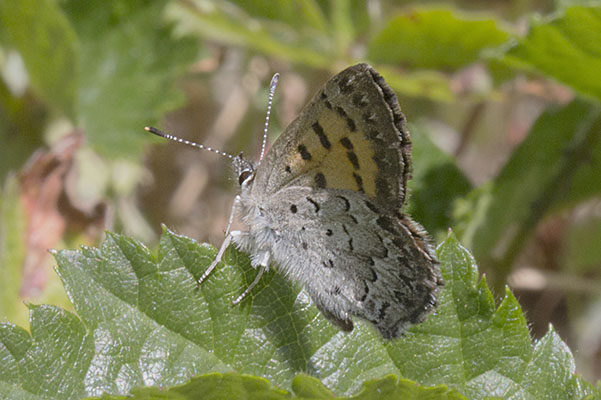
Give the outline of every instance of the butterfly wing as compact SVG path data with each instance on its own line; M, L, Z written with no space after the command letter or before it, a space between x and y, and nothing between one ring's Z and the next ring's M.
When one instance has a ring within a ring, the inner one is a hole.
M435 306L438 289L442 283L437 260L422 228L399 212L403 205L411 167L409 135L395 95L379 74L366 64L358 64L339 73L326 84L277 140L256 170L252 186L242 189L240 200L241 213L250 230L237 238L236 243L240 248L253 254L267 251L279 271L302 284L323 314L343 330L353 330L352 316L361 317L373 323L386 339L398 337L409 324L419 322Z
M264 215L273 231L278 232L278 240L273 243L271 252L278 270L303 285L321 312L343 330L353 330L351 316L363 318L373 323L385 338L399 337L409 324L420 322L436 305L437 293L442 282L436 258L420 227L407 217L389 214L374 204L366 194L342 189L317 189L293 186L285 188L266 198L264 205Z
M359 64L348 68L329 80L276 141L257 169L254 188L266 194L273 193L287 186L307 186L315 188L347 189L365 193L382 207L399 210L404 203L407 181L410 177L411 159L411 144L404 118L395 95L377 72L367 64Z

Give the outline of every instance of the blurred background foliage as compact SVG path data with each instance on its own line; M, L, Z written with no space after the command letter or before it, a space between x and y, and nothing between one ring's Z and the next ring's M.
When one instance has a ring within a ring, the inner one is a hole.
M272 142L321 84L338 71L361 60L371 63L395 90L411 126L414 149L414 176L407 210L439 240L450 227L473 253L499 297L507 283L521 300L535 337L546 332L550 321L575 353L579 372L589 379L601 379L601 79L601 2L539 0L416 2L385 0L227 1L185 0L129 1L121 0L0 0L0 320L27 326L27 310L22 301L70 306L46 249L98 244L106 229L124 232L155 247L161 223L199 240L220 244L233 198L234 185L227 160L150 137L142 128L154 124L176 135L236 154L242 150L251 157L259 152L269 79L275 71L281 74L270 129Z

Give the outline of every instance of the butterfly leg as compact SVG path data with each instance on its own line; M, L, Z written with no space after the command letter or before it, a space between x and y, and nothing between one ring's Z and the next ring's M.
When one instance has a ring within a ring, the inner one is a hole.
M271 254L267 250L258 254L256 258L255 256L250 264L255 268L259 268L258 273L254 280L245 290L240 296L233 301L233 306L241 302L259 282L263 274L268 268Z
M217 255L211 264L208 268L202 275L197 282L197 284L199 287L202 283L210 274L215 268L220 261L225 251L231 242L233 238L237 232L233 232L230 236L230 230L235 214L235 210L237 205L240 200L240 196L237 195L234 200L225 233L225 238L219 250Z
M233 235L227 235L219 250L217 255L211 264L207 269L202 275L197 282L197 284L199 287L202 283L210 274L221 260L225 251L231 242Z
M228 236L230 231L231 225L232 225L235 214L236 207L238 204L240 200L240 196L238 195L237 195L234 200L229 218L227 227L226 228L225 235Z
M244 292L233 301L232 304L235 305L239 304L250 292L258 283L260 280L263 274L266 269L267 268L263 266L259 266L259 271L253 282L246 288Z

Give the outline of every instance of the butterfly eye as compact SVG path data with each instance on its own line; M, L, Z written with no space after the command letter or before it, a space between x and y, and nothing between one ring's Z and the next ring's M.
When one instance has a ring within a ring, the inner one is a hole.
M239 176L239 183L241 186L251 174L251 171L245 170L246 171L242 171Z

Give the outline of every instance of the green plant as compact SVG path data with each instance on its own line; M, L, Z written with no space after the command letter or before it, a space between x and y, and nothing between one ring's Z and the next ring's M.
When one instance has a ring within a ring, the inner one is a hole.
M73 248L82 243L98 243L85 219L89 204L114 211L113 228L156 246L151 226L163 222L206 238L222 224L205 211L218 215L222 185L214 177L207 183L203 170L181 150L156 162L156 150L142 167L142 157L152 139L142 131L144 125L193 126L196 133L211 132L215 110L234 110L229 134L249 143L260 131L266 97L261 83L273 69L298 78L296 89L275 94L283 110L297 109L307 92L339 70L358 61L369 61L396 91L411 127L415 165L408 211L436 237L448 282L438 314L412 329L403 340L384 345L365 325L346 337L323 320L300 291L272 272L242 307L231 307L228 302L255 276L244 255L229 250L226 264L197 291L194 280L214 255L213 248L165 231L156 257L136 240L110 233L100 248L56 252L57 269L73 304L47 294L32 301L60 306L31 306L30 333L6 322L0 330L0 393L10 398L81 397L108 393L121 397L131 390L139 397L191 398L191 393L219 396L330 398L334 395L367 398L383 393L410 398L485 398L489 396L524 398L565 398L600 397L599 390L576 375L572 353L548 324L551 319L577 356L578 370L598 380L596 350L583 345L601 334L594 326L599 314L600 219L597 211L601 188L601 92L598 76L601 65L601 7L599 2L543 4L544 17L539 16L541 2L508 1L492 12L481 13L462 1L430 7L392 2L308 1L102 1L0 0L0 292L0 319L24 322L19 291L32 283L20 272L24 259L49 247ZM76 131L85 134L85 144L73 151L73 163L52 187L57 202L43 205L66 227L44 247L32 248L33 238L45 235L24 192L23 165L38 148L56 146L58 135ZM186 210L201 210L177 220L167 218L182 204L165 198L174 186L145 188L139 183L145 175L173 185L177 171L205 189L199 200L217 199ZM512 277L516 268L534 265L547 287L526 290ZM521 308L506 285L510 280L535 333L530 335ZM561 302L561 307L531 302L532 293ZM20 63L27 76L25 83L8 79ZM274 112L271 131L285 124L284 112ZM470 252L486 275L494 294L478 276ZM529 31L521 33L515 17L529 17ZM249 147L219 137L232 152ZM67 199L78 212L64 212ZM211 169L226 175L227 167ZM499 167L480 174L495 162ZM504 298L496 308L494 296ZM185 103L187 108L167 115Z
M235 307L230 303L240 289L251 282L255 273L247 257L231 249L226 254L227 263L197 290L195 281L215 255L214 249L165 230L156 258L139 242L111 233L100 248L56 252L57 270L78 315L50 306L30 306L31 337L27 331L7 323L0 326L0 354L4 395L22 394L39 398L77 398L105 393L119 395L141 386L176 387L171 390L185 397L204 391L218 391L217 399L248 391L249 395L268 392L273 399L286 393L250 376L212 373L234 371L268 378L272 384L301 396L320 387L318 398L353 394L364 387L358 396L368 398L384 388L398 394L411 390L417 398L428 395L432 398L487 398L491 396L523 398L580 398L598 392L574 373L574 360L568 348L552 329L533 346L519 304L509 290L497 309L484 280L479 280L477 267L472 257L451 234L438 249L445 283L437 312L424 323L415 326L400 340L385 342L366 324L360 323L352 334L341 333L321 316L306 295L272 270L241 306ZM300 372L318 377L325 387L310 379L297 376ZM142 397L160 393L149 388L136 393ZM427 386L444 384L451 388L421 389L416 384ZM389 374L409 379L396 384L396 378L381 378Z

